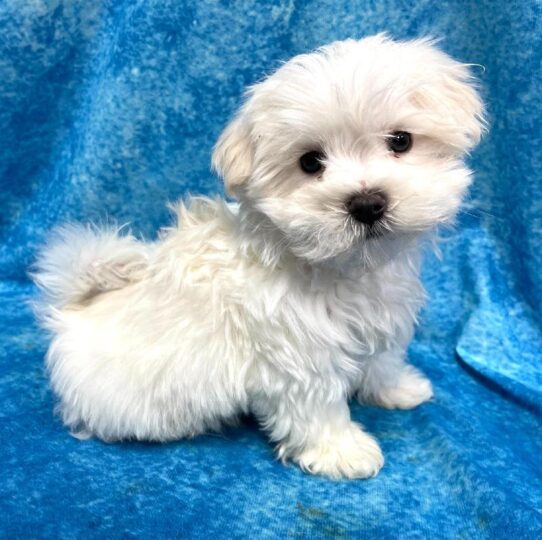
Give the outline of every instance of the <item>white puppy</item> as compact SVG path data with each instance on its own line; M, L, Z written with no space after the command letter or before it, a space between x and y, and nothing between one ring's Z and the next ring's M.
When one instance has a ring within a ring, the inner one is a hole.
M165 231L156 244L144 244L129 236L77 226L64 227L39 257L35 279L48 296L41 314L54 336L47 358L53 388L59 396L62 419L78 437L94 435L104 440L133 439L167 441L215 430L241 413L253 412L276 445L279 458L296 461L304 470L334 477L364 478L375 475L384 463L378 443L351 419L347 402L350 397L389 408L412 408L432 397L431 383L404 359L424 293L419 278L420 235L453 218L471 178L461 156L478 142L484 127L483 108L468 68L439 51L427 40L396 42L381 36L333 43L310 54L297 56L248 91L246 102L221 136L214 151L213 164L240 205L235 211L220 199L197 198L178 206L178 226Z

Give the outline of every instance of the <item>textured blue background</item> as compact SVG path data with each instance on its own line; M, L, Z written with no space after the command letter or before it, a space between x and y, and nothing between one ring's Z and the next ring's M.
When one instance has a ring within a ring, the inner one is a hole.
M542 248L541 113L542 6L539 0L410 0L329 0L268 2L199 0L117 1L2 0L0 12L0 537L113 538L189 537L194 538L498 538L542 538L542 359ZM242 89L292 55L336 39L368 35L384 29L398 39L429 34L443 38L440 46L459 59L478 64L493 128L471 160L477 174L468 209L442 244L443 263L428 255L423 277L432 298L410 351L412 361L426 371L435 384L436 400L411 412L393 412L353 405L353 415L380 439L388 462L376 480L331 482L276 463L264 436L250 420L221 434L173 444L108 444L73 440L52 413L54 400L42 368L47 337L38 329L25 302L36 294L24 275L35 250L52 226L68 219L131 222L133 230L149 238L169 219L164 203L190 192L212 193L222 189L208 170L213 141L239 102Z

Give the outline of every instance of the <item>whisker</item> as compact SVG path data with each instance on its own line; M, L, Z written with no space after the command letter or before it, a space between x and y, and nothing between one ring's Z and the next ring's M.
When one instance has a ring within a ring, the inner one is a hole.
M504 221L506 220L491 213L478 208L473 208L471 209L467 208L463 208L459 211L458 215L464 214L478 219L485 218L489 218L496 221Z

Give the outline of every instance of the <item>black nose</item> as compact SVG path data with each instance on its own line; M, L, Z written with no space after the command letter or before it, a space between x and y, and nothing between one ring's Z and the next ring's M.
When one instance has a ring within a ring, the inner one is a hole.
M349 199L346 204L346 209L353 218L359 222L370 226L383 217L387 208L388 201L386 196L383 192L379 191L377 192L367 192L358 194Z

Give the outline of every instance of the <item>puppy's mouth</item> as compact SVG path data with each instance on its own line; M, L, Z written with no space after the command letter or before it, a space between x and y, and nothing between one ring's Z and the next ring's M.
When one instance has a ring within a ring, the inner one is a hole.
M377 239L382 237L389 233L390 231L380 224L375 225L363 226L364 231L364 235L366 239Z
M362 224L354 220L351 220L353 228L357 230L359 236L362 241L366 240L368 241L373 240L377 240L389 235L393 232L390 227L385 221L380 221L376 223L368 225L369 224Z

